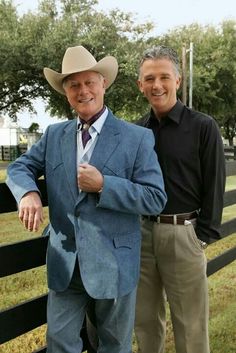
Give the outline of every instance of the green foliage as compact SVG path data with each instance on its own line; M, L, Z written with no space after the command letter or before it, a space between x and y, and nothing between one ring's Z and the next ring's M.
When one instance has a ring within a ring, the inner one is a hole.
M139 55L138 48L142 48L142 42L153 26L149 23L142 25L136 25L131 16L120 11L113 11L108 15L95 11L94 6L98 1L82 0L78 1L72 0L41 0L36 14L30 12L22 17L17 16L16 10L10 1L1 1L1 12L2 26L1 31L5 40L1 45L1 55L0 62L2 95L0 91L1 110L13 117L24 108L33 111L32 101L36 98L43 98L47 106L47 110L51 116L73 118L74 114L65 98L50 88L42 73L44 67L49 67L59 72L61 71L61 63L65 50L68 46L83 45L99 60L106 55L113 55L117 57L120 65L119 74L116 83L107 93L106 102L113 111L132 115L135 111L139 110L139 102L136 97L138 92L134 78L136 70L136 61Z
M165 43L179 49L177 50L181 56L179 43L186 43L187 47L191 41L194 46L193 57L193 108L201 111L213 116L217 121L223 132L225 138L229 139L231 145L232 140L236 133L236 44L236 22L232 20L221 22L218 27L208 26L201 26L197 24L193 24L187 27L183 26L165 36Z
M38 8L34 13L30 12L22 16L18 15L12 0L0 0L0 112L9 114L13 118L17 118L17 113L24 109L33 112L33 101L37 98L43 99L50 115L70 119L75 116L66 99L51 88L43 76L43 67L49 67L60 72L62 59L67 46L84 45L98 60L107 55L114 55L119 63L119 72L115 83L106 93L105 102L118 116L131 121L144 114L148 108L148 103L140 94L136 84L139 60L144 49L153 45L163 44L171 46L176 49L181 59L183 44L187 47L193 41L193 108L211 115L217 120L225 137L231 144L236 133L236 20L225 21L217 26L201 26L196 23L186 26L180 26L160 37L152 37L148 35L155 25L150 22L137 25L132 14L115 9L108 14L96 10L97 0L39 0ZM181 89L178 96L181 97Z
M37 123L32 123L29 128L28 130L30 133L35 132L37 132L39 128L39 124Z

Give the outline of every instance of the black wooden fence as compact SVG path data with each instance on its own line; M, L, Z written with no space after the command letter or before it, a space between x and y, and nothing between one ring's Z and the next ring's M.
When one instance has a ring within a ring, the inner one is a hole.
M14 160L22 154L27 151L27 144L19 144L21 145L11 146L0 146L0 161L12 161ZM236 146L225 146L224 148L225 156L226 160L236 160Z
M22 145L10 146L0 146L0 160L5 161L12 161L14 160L22 154L26 152L27 150L27 144L20 144Z
M8 308L0 312L0 344L4 343L46 323L46 309L47 295L43 295L22 303L13 307ZM19 272L40 266L45 265L45 256L48 238L45 236L7 245L0 246L0 277L8 276ZM210 276L236 259L236 247L233 247L208 262L207 271L207 275ZM0 213L8 213L16 210L16 206L15 201L11 193L5 183L0 183ZM226 237L236 232L236 218L222 224L222 237ZM236 204L236 189L225 193L224 207ZM227 176L236 175L236 161L226 162ZM42 195L43 201L43 205L47 206L47 200L45 184L43 180L39 180L39 185ZM84 328L82 334L84 345L84 350L89 349L93 350L89 345L85 327ZM41 347L36 353L46 353L46 347Z
M227 161L232 160L236 160L236 146L225 146L224 148L225 158Z

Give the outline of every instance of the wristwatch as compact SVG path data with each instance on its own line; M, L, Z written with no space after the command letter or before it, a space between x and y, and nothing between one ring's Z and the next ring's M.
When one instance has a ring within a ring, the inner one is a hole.
M205 242L200 239L198 239L200 244L203 249L206 249L208 247L208 243Z

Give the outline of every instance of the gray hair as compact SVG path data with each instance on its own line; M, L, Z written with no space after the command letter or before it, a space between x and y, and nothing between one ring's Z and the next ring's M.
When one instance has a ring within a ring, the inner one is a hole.
M175 69L177 75L180 75L180 65L178 56L175 50L169 47L162 45L158 46L156 46L145 50L141 58L139 65L139 72L140 74L140 69L143 64L146 60L150 60L167 59L172 62Z

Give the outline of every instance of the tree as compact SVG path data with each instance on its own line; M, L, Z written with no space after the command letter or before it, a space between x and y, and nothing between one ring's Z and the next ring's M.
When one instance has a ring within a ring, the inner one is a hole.
M39 64L37 56L37 49L40 45L42 33L46 30L44 20L34 19L31 14L22 18L18 18L16 11L11 1L0 1L0 31L1 35L0 50L0 66L1 70L0 81L0 90L1 112L8 113L11 117L15 117L16 113L24 109L34 112L32 101L35 98L43 95L44 91L40 83L42 81L41 66L39 69Z
M85 46L98 60L106 55L115 55L119 62L120 68L116 83L108 91L106 95L106 102L113 111L121 114L125 113L131 116L141 106L136 99L137 89L134 78L136 69L136 60L139 55L138 49L143 46L142 42L152 27L151 22L144 25L136 25L131 16L120 11L112 11L108 16L95 10L94 5L98 2L94 0L44 0L40 1L36 14L30 12L23 16L18 18L16 11L11 1L1 1L1 33L5 39L1 44L1 54L0 63L1 77L0 81L2 89L0 98L2 111L13 117L24 108L33 111L32 103L35 98L42 97L47 105L47 110L52 116L73 118L74 114L65 98L50 88L43 75L43 67L49 67L61 72L61 60L67 47L80 44ZM132 105L128 104L130 100L134 101Z
M28 129L28 130L30 133L37 132L39 128L39 124L34 122L33 122Z
M217 27L209 26L201 26L197 24L193 24L187 27L186 26L180 27L170 32L164 37L162 42L177 49L181 58L181 47L185 42L187 47L191 41L194 45L193 66L193 108L201 111L213 116L217 121L225 137L231 145L236 132L236 62L236 21L225 21Z
M96 0L40 0L38 10L34 13L29 12L23 16L19 17L11 0L0 0L0 32L1 36L0 49L0 111L7 114L16 119L18 112L26 109L33 112L33 101L37 98L43 99L50 115L71 119L75 114L71 109L66 98L54 91L48 84L43 75L43 67L49 67L59 72L61 71L61 61L66 48L70 46L83 45L99 60L106 55L113 55L117 58L119 65L119 72L114 85L110 87L105 96L105 102L113 111L116 115L131 121L142 115L148 108L148 104L139 91L136 84L139 60L144 49L153 45L162 44L168 45L175 48L181 59L183 43L188 47L190 42L194 44L193 67L193 108L211 115L217 120L225 136L231 142L236 133L235 121L236 101L236 21L224 21L220 26L201 26L195 23L188 26L180 26L160 37L150 37L149 34L153 27L153 23L136 24L132 14L115 9L108 14L95 10ZM178 96L181 97L181 89Z
M218 50L215 55L215 60L217 64L216 70L215 81L218 103L219 104L215 107L220 125L223 127L223 133L225 138L229 140L229 144L233 146L233 139L236 134L236 21L224 21L218 35L219 39L219 45Z

